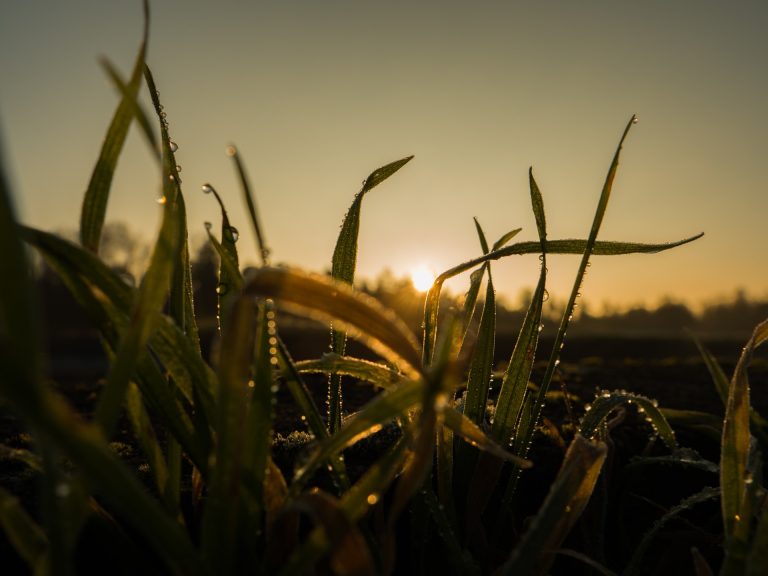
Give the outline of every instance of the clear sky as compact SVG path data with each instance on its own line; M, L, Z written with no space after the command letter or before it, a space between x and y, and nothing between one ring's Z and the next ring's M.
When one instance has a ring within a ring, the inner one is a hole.
M336 1L154 0L148 55L176 142L193 238L203 237L204 221L218 219L214 199L199 192L201 184L211 181L227 202L246 262L256 256L226 145L237 144L254 184L268 242L276 260L316 270L327 268L342 218L362 180L375 167L414 153L415 159L364 201L358 271L370 278L386 267L400 275L423 263L440 271L480 253L471 217L478 217L491 241L512 228L523 227L520 239L536 238L526 175L531 165L545 197L550 237L586 237L604 177L623 127L634 112L641 119L629 136L601 235L603 239L655 242L674 240L704 231L704 239L664 254L595 259L583 291L588 301L653 305L666 295L696 303L730 295L739 286L755 297L768 296L765 223L768 212L768 4L763 1L668 0L456 1ZM3 0L0 10L0 122L4 151L23 221L47 229L75 228L79 221L80 202L118 97L97 64L103 54L128 74L140 41L142 22L140 1L68 0ZM132 131L116 177L107 218L124 220L150 238L157 232L159 173L137 131ZM493 264L497 291L511 299L535 283L538 260L530 255ZM551 294L566 296L577 259L561 257L550 262Z

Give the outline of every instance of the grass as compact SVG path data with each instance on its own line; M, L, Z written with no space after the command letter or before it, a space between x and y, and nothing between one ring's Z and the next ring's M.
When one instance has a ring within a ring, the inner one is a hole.
M627 122L606 177L586 239L549 239L542 193L530 172L530 193L539 241L513 243L515 228L490 245L476 220L481 255L442 273L426 296L421 342L394 313L354 288L360 218L364 197L413 160L409 156L372 171L351 203L334 250L330 277L269 265L270 254L241 156L231 147L262 265L244 278L239 268L237 233L217 192L209 185L221 208L220 238L208 227L209 238L219 256L219 355L213 366L203 358L194 314L184 198L163 108L146 62L147 26L130 79L125 83L110 64L104 65L121 96L83 201L79 244L17 223L5 174L0 174L0 395L34 434L34 450L4 449L1 455L29 466L40 479L41 515L33 515L16 495L0 486L0 526L33 573L76 573L80 555L99 554L88 527L96 526L109 535L111 549L132 561L126 571L195 574L273 573L302 574L315 569L343 574L452 571L459 573L544 574L556 570L634 574L650 571L649 551L666 526L713 500L720 500L719 529L709 529L718 544L704 553L693 547L689 565L696 574L764 574L768 569L768 509L761 470L766 424L750 407L747 371L754 349L768 339L768 321L757 326L729 380L705 348L701 351L725 404L719 463L680 447L667 416L684 427L698 415L662 410L655 401L630 392L604 392L584 408L576 428L542 419L571 318L591 256L658 252L695 240L698 236L661 245L598 240L623 146L636 118ZM99 329L111 366L93 420L86 419L45 382L26 245L38 251ZM137 288L129 285L97 256L112 179L129 126L136 120L162 165L162 222L147 270ZM665 445L633 462L635 470L665 462L664 478L673 484L681 470L717 471L716 486L683 483L683 495L648 524L630 555L607 554L610 512L630 496L613 485L619 422L629 413L636 415L637 428ZM538 255L541 266L529 307L498 390L490 390L495 349L495 306L492 261L518 254ZM547 278L547 256L574 253L581 261L551 350L541 355L538 339ZM314 441L292 475L283 473L273 460L273 421L279 389L286 387ZM294 362L279 333L282 308L331 323L331 352L318 359ZM392 425L398 430L381 457L355 477L348 470L344 450ZM122 414L149 464L151 480L144 483L110 446ZM445 279L470 271L463 310L439 317L440 292ZM550 460L541 431L550 429L567 447L544 488L526 479ZM368 404L342 422L343 390L364 381L381 389ZM328 375L328 407L324 417L305 380L316 373ZM377 362L346 356L347 336L360 340L381 357ZM148 115L137 102L142 84L149 90L154 112ZM544 373L532 383L535 359L544 358ZM103 568L120 572L120 562L107 558Z

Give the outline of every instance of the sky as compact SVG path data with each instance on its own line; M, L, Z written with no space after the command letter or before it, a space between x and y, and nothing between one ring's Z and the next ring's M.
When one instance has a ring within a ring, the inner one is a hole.
M257 252L226 145L235 144L247 166L273 260L319 272L328 268L341 221L363 179L375 168L413 153L415 159L364 198L357 275L371 279L386 267L398 276L424 265L438 272L481 254L472 218L478 218L491 242L513 228L523 227L518 239L537 238L528 192L528 170L531 166L544 196L550 238L587 237L604 178L623 128L633 113L640 119L628 136L600 238L661 243L705 232L697 242L662 254L595 258L581 292L592 306L656 305L667 298L699 305L732 296L738 288L755 298L768 297L765 221L768 210L768 34L768 4L761 1L669 0L497 1L335 1L155 0L152 4L148 56L178 149L192 241L203 242L205 221L217 221L218 207L199 187L209 181L220 192L240 233L241 261L255 262ZM141 40L142 12L139 0L2 0L0 16L0 134L3 152L22 221L47 230L77 229L82 198L118 98L98 62L104 56L128 75ZM132 129L115 176L107 219L124 221L149 240L159 226L159 170L139 133ZM537 282L537 257L511 257L493 264L496 292L511 303ZM565 256L549 259L549 293L566 298L579 259ZM462 277L452 288L461 292L468 279Z

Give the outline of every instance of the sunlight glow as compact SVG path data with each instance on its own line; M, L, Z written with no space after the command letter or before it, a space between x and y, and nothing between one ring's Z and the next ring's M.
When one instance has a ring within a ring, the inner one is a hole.
M436 277L435 273L430 268L425 265L421 265L412 269L410 273L411 281L415 289L421 292L426 292L432 285Z

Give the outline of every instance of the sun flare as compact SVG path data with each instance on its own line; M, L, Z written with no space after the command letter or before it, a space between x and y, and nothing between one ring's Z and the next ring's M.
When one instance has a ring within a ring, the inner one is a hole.
M425 265L421 265L412 269L410 273L411 282L415 289L421 292L426 292L432 285L436 277L435 273L430 268Z

